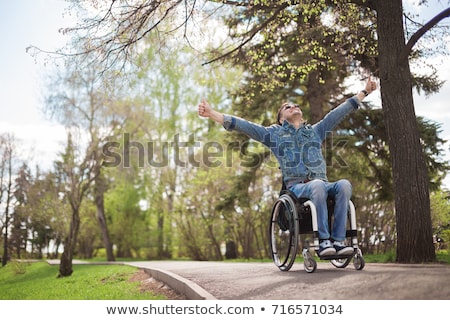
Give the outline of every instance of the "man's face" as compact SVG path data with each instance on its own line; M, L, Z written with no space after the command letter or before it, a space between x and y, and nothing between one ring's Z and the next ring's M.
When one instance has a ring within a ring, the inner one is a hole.
M281 112L280 122L283 123L284 120L287 120L289 122L293 122L293 121L296 117L301 119L302 117L302 112L299 106L300 105L293 104L289 104L285 106L284 106Z

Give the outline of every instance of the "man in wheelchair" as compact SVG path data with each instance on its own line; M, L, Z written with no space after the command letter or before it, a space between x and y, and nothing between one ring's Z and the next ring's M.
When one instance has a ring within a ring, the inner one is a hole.
M352 192L352 187L349 181L345 179L334 182L329 182L326 173L326 163L322 154L322 144L328 131L332 131L351 111L358 109L360 102L368 95L376 89L376 83L369 78L364 89L360 92L329 112L322 120L310 126L304 118L300 106L286 102L281 105L277 114L277 124L267 127L233 116L220 113L212 109L204 99L198 106L198 112L200 116L209 118L222 125L229 131L235 130L245 134L269 147L279 162L283 178L283 184L299 198L309 198L315 205L317 210L318 232L320 241L318 255L322 257L340 255L345 256L353 253L353 248L345 244L347 218L348 207ZM334 211L334 222L330 233L328 223L327 199L329 195L335 200Z

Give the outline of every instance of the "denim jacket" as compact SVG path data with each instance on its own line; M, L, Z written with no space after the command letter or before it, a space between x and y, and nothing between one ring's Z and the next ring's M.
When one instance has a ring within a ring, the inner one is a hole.
M357 98L353 97L332 110L320 121L312 125L304 124L298 129L285 120L282 125L275 124L267 127L230 115L224 115L224 128L229 131L234 130L245 134L251 138L262 143L269 148L278 160L284 181L287 187L299 182L303 182L315 179L319 179L327 181L326 168L326 164L322 152L322 143L326 136L327 132L331 131L351 112L359 108L359 102Z

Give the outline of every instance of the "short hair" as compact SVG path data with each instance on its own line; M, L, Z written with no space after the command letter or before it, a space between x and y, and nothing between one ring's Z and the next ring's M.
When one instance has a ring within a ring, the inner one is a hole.
M290 105L290 103L288 102L284 102L279 108L277 114L277 124L282 125L282 123L280 121L281 113L286 106Z

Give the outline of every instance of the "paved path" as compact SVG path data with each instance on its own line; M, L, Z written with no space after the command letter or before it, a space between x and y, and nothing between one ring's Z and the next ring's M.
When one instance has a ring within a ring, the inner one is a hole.
M366 263L364 270L356 271L351 263L347 268L339 269L333 266L328 262L320 262L315 272L310 274L305 272L302 263L295 264L290 271L286 272L279 271L273 263L250 263L175 261L150 261L146 262L131 262L127 264L142 268L157 279L166 283L174 289L184 294L190 299L249 300L388 300L450 300L450 266L437 264L414 265L396 264L376 264Z

